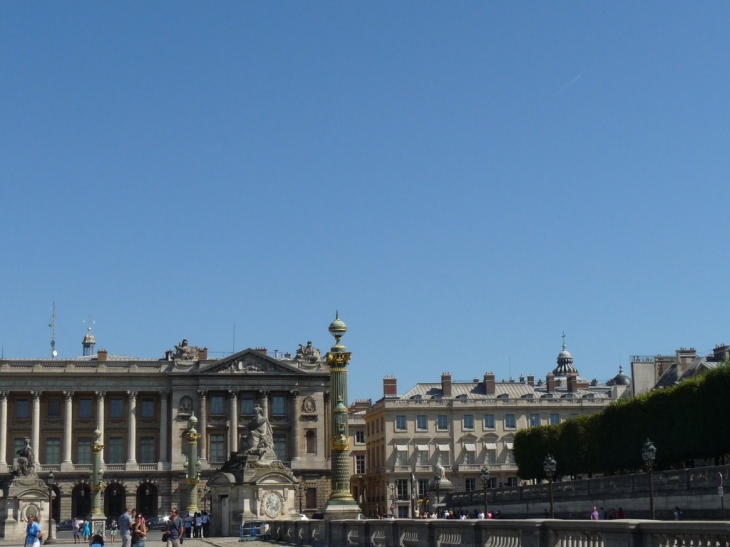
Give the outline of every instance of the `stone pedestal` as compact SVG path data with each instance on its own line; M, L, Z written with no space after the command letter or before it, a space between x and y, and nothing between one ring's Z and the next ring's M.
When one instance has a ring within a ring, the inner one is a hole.
M239 456L224 465L207 483L212 495L211 503L212 515L219 515L213 522L213 533L222 536L238 536L241 521L262 520L270 521L290 519L297 515L296 502L296 489L298 483L290 470L279 461L261 461L255 456Z
M24 541L28 516L34 515L39 517L44 540L50 537L56 537L55 522L52 522L51 530L48 530L49 515L51 510L49 503L49 492L48 487L44 481L36 477L15 477L3 489L6 493L4 499L0 500L0 535L6 540L16 541L21 545Z

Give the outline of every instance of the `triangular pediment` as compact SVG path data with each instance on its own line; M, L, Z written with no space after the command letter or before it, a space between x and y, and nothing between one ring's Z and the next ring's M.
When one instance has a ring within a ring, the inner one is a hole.
M204 368L201 368L198 373L204 375L217 374L249 375L270 374L292 374L301 375L306 373L293 366L286 364L263 353L258 350L249 348L247 349L212 363Z

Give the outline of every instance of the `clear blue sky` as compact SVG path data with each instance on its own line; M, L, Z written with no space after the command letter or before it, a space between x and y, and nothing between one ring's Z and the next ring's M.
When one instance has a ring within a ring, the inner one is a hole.
M555 364L564 330L577 367L585 378L609 379L635 354L654 354L692 346L703 352L730 340L727 249L730 152L730 3L711 2L1 2L0 7L0 341L5 357L48 357L51 302L57 307L57 348L62 358L79 356L87 317L93 317L98 350L156 358L184 337L220 356L235 350L258 346L290 352L310 339L325 352L334 342L326 330L337 309L350 329L343 341L351 351L350 399L382 396L382 376L396 374L401 393L418 381L438 381L443 370L464 381L493 370L500 379L525 373L543 377Z

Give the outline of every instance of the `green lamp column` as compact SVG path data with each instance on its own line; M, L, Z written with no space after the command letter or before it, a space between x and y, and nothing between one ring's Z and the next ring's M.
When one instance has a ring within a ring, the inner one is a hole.
M197 418L193 415L189 418L190 428L186 433L186 437L188 442L188 456L186 476L186 483L188 491L188 497L187 510L191 515L199 511L198 504L198 486L199 481L201 464L198 458L198 441L202 435L197 433L195 426L198 422Z
M106 518L102 509L101 501L102 493L102 486L101 482L103 474L101 462L101 453L104 447L100 439L102 435L101 430L97 429L94 432L95 441L92 446L93 465L92 466L92 508L90 517L92 532L94 534L104 535Z
M349 437L347 401L347 368L351 355L339 341L348 329L337 313L336 318L329 326L329 332L334 336L336 343L327 355L327 359L331 374L331 466L331 493L324 513L340 514L342 518L352 518L348 513L359 512L359 508L350 491Z

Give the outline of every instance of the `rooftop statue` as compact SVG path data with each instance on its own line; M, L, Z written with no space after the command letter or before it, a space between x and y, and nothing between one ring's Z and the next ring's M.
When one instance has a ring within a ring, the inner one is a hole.
M313 347L312 342L308 341L306 347L299 343L299 348L296 353L295 358L297 360L302 360L314 363L320 360L321 356L321 353L319 349Z

